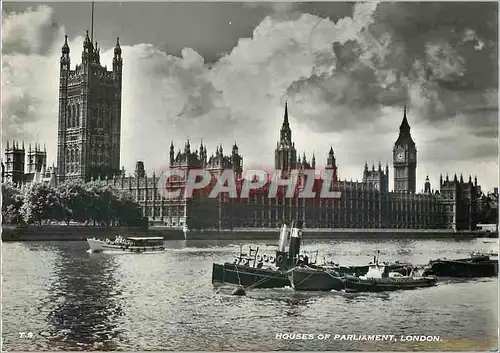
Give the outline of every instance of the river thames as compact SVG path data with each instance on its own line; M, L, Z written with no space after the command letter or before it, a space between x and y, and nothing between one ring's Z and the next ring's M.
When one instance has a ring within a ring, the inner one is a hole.
M156 254L89 254L86 242L47 242L3 243L2 255L3 333L3 349L12 351L47 350L178 350L202 351L243 350L249 351L296 350L489 350L497 347L498 317L498 278L441 281L436 287L385 294L306 293L294 292L291 288L250 290L245 297L230 296L231 287L214 287L211 282L212 262L232 262L240 244L247 245L248 241L167 241L167 252ZM306 241L305 249L345 265L365 265L379 249L381 261L406 261L416 264L426 264L430 259L467 257L472 251L488 251L498 248L497 239L476 239L467 241L438 240L356 241ZM413 335L440 336L435 342L404 341L400 338ZM374 341L360 340L363 335L394 335L395 339ZM252 244L270 252L276 249L263 242Z

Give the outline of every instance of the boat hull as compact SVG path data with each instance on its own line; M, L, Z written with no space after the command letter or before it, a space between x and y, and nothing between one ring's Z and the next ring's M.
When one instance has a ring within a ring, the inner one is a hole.
M333 269L341 276L351 275L352 276L362 276L366 274L369 269L369 265L364 266L342 266L330 267ZM414 268L414 266L410 264L401 264L395 263L397 264L390 264L386 265L386 266L390 272L394 272L399 273L404 276L409 276Z
M364 279L352 276L346 276L345 283L346 289L354 290L360 292L382 292L386 291L409 290L430 287L436 285L437 279L433 277L409 278L398 278Z
M152 246L135 246L121 245L109 244L104 241L97 239L87 239L88 244L91 252L108 252L131 253L160 252L165 251L165 247L160 245Z
M237 265L233 263L215 264L214 262L212 273L212 283L227 283L241 285L245 287L262 288L283 288L291 285L286 273L276 270L257 268L241 265Z
M289 280L293 289L299 291L322 291L341 290L345 288L344 279L331 272L332 271L297 267L289 271Z
M494 260L486 258L476 260L472 259L444 260L436 260L429 263L429 268L424 271L424 275L432 275L446 277L468 278L479 277L490 277L498 275L498 260Z

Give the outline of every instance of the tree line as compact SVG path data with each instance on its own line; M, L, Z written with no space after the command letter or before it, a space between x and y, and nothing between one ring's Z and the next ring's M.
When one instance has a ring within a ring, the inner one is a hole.
M478 223L489 224L498 224L499 219L498 218L498 194L492 195L494 194L482 194L479 203L479 209L480 209L478 217ZM493 203L497 203L497 207L493 207Z
M132 198L130 192L119 189L102 181L94 181L86 183L79 181L68 181L55 187L44 183L35 183L26 185L22 188L17 188L10 184L2 184L2 223L16 225L28 224L39 225L65 222L68 226L71 222L89 225L110 226L141 226L148 222L142 215L140 207Z

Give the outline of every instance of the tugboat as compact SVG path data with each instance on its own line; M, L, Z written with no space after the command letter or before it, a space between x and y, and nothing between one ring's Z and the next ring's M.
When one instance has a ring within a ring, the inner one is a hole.
M452 260L443 259L431 260L428 266L424 271L423 275L430 275L446 277L468 278L479 277L492 277L498 275L498 259L492 259L493 254L472 253L469 258L467 258Z
M359 292L380 292L387 291L406 290L429 287L436 285L437 281L437 277L423 276L425 277L408 276L404 276L398 272L392 272L389 268L384 265L379 265L378 258L369 266L369 270L367 274L363 276L345 276L345 288L348 290L353 290Z
M300 250L300 240L303 225L302 221L294 221L289 229L285 223L281 226L278 248L274 255L259 255L258 250L250 248L249 254L244 254L241 250L239 255L233 263L213 264L212 279L212 283L227 283L239 285L244 287L261 288L283 288L291 285L287 275L288 270L294 266L298 259L298 255ZM287 252L287 243L289 243L289 251Z
M160 252L165 250L164 241L163 237L129 237L125 238L119 235L114 239L108 239L103 240L95 238L88 238L87 241L91 252L118 252L133 253L156 252Z

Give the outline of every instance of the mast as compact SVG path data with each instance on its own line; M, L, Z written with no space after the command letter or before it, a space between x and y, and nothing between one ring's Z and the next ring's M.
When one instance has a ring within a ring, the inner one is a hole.
M94 43L93 40L94 24L94 2L92 2L91 5L91 41L92 45Z

